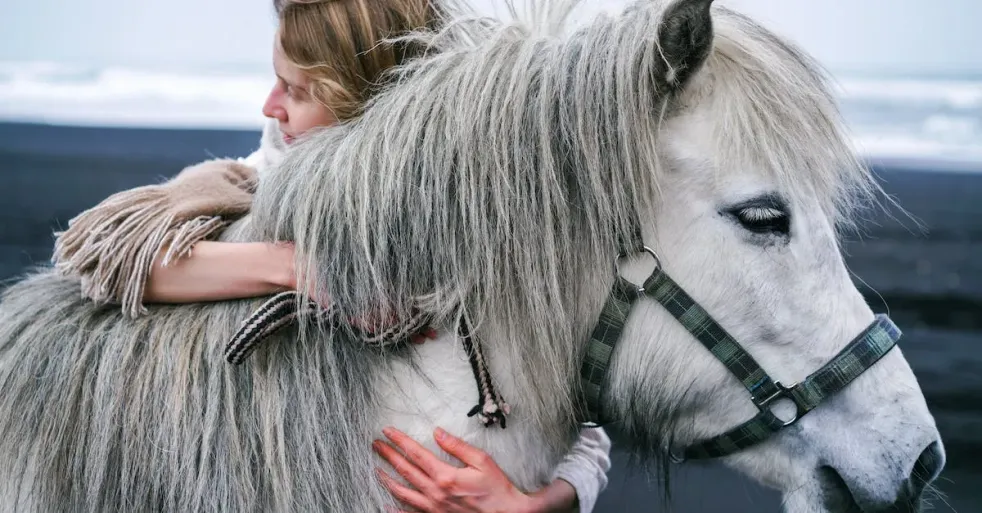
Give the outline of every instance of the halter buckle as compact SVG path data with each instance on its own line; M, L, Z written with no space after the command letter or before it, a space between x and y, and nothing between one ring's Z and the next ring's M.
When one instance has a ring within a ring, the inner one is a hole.
M788 388L778 381L773 381L775 391L765 398L758 400L754 398L755 405L762 411L767 410L776 418L782 422L782 427L788 427L796 423L807 411L807 410L791 392L797 386L797 382ZM795 407L795 412L793 417L788 420L785 420L775 414L770 404L781 399L786 399L792 402Z

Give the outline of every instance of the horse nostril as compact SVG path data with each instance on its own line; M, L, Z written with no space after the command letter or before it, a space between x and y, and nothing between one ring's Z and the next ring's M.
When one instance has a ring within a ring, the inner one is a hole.
M829 466L823 466L818 469L817 475L822 491L822 496L823 504L826 510L831 511L851 513L861 513L863 510L856 501L849 487L841 475L833 468Z
M829 511L856 513L860 512L873 513L909 513L922 512L924 505L922 497L926 488L939 476L945 465L945 452L940 442L936 441L929 445L919 456L906 480L901 482L896 496L882 496L876 493L870 494L863 483L868 480L853 476L849 481L834 468L830 466L823 466L817 469L817 475L822 490L824 507Z
M915 498L920 497L927 485L934 481L939 475L944 468L946 459L945 454L940 443L936 441L930 444L921 454L916 461L908 480L908 493L911 498Z

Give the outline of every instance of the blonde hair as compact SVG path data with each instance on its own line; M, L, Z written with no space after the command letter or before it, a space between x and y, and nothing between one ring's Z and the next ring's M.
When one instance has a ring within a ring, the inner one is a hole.
M339 120L345 120L358 116L365 104L384 83L387 71L424 51L423 43L411 40L387 41L416 31L434 28L439 17L436 7L428 0L274 0L274 5L279 21L278 41L287 59L306 73L311 82L310 94L318 101L331 109Z

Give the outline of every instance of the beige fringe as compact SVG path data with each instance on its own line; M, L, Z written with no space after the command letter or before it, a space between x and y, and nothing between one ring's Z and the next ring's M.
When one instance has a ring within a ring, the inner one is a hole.
M219 216L200 216L185 222L176 221L174 215L165 215L168 204L167 193L158 186L146 186L118 194L96 207L81 214L69 222L70 230L58 232L52 260L57 271L64 275L81 276L83 295L100 304L121 303L125 315L135 317L146 313L143 297L149 275L157 256L167 248L160 264L167 266L177 258L189 256L193 245L220 232L228 223Z
M231 161L209 161L187 169L172 182L145 186L118 193L72 219L67 230L55 233L56 239L52 259L55 269L63 275L81 277L82 295L100 304L121 303L124 315L135 317L145 314L147 310L143 303L145 288L158 255L163 267L190 255L195 243L216 236L235 219L248 211L255 180L255 171Z

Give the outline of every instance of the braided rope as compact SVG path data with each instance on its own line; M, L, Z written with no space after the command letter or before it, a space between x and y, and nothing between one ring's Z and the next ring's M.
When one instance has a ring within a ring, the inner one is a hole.
M310 312L315 312L331 322L336 317L333 308L325 309L310 301L302 302L295 292L284 292L274 296L259 307L244 321L239 329L228 342L225 349L225 357L228 362L234 364L240 364L258 348L259 344L275 332L289 324L296 322L300 315Z
M496 423L500 424L502 428L506 428L505 416L510 413L510 406L497 391L493 384L490 373L480 340L472 337L469 326L466 319L462 317L458 330L459 335L470 362L479 393L479 402L468 412L467 417L476 416L485 427L490 427Z
M296 291L279 293L258 307L243 323L226 345L224 356L229 363L237 365L244 361L272 334L290 324L297 322L302 315L313 314L335 326L340 323L337 310L332 307L323 307L314 301L302 298ZM479 403L468 412L468 417L476 416L486 428L498 423L505 429L505 416L510 413L510 406L495 389L480 341L472 337L467 322L462 319L459 329L459 334L470 363L479 394ZM419 333L429 324L430 318L419 311L406 321L397 323L378 333L359 332L364 343L378 347L387 347L404 342L414 335Z

